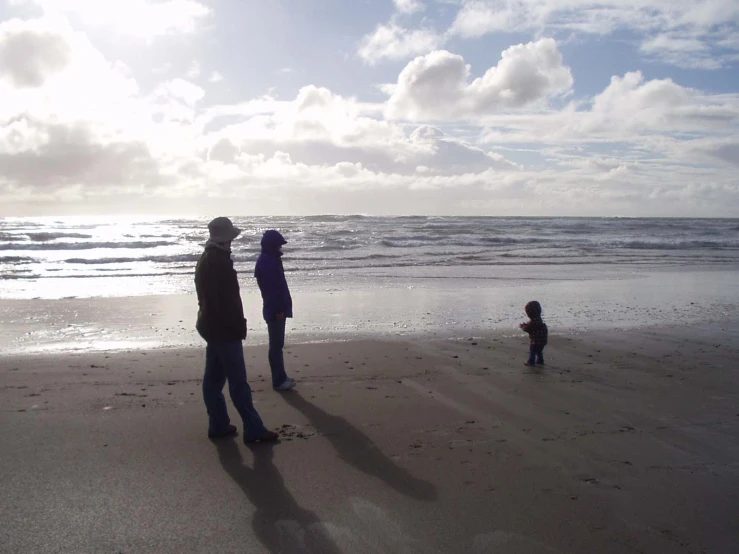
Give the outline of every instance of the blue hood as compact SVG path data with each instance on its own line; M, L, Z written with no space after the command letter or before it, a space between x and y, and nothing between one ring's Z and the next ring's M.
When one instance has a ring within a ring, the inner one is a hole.
M267 230L263 235L261 242L261 246L263 251L267 251L274 252L278 251L281 246L288 243L283 237L277 230Z

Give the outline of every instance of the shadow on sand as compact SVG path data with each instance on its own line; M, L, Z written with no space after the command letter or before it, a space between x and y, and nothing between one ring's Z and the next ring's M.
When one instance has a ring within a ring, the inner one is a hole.
M438 496L434 484L416 478L383 454L366 435L343 418L329 414L307 400L294 390L281 396L286 402L299 411L309 420L318 433L322 434L329 440L341 459L357 469L384 482L398 492L418 500L433 501Z
M214 441L217 447L220 462L227 473L241 488L255 509L252 524L255 534L269 552L273 554L314 553L341 554L341 551L327 532L319 517L314 513L299 506L294 498L284 485L283 479L277 468L273 463L273 444L257 444L250 448L254 457L253 469L245 465L238 444L232 439Z

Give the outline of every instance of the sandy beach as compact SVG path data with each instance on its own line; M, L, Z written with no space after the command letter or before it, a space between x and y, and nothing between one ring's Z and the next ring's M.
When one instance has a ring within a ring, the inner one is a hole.
M239 438L210 442L200 391L203 349L159 349L0 357L0 468L2 475L0 550L7 553L296 552L652 553L739 552L739 375L736 370L739 328L734 322L670 327L555 333L547 349L547 368L532 371L523 365L527 337L492 332L481 338L369 340L290 345L286 356L289 372L300 381L294 392L280 395L269 388L265 345L247 345L245 353L256 404L268 426L280 430L281 442L273 446L246 447Z

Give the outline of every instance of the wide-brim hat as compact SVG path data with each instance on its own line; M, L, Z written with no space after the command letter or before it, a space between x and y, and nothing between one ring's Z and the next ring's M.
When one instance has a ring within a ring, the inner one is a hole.
M241 229L235 227L230 219L226 217L217 217L211 221L208 225L210 236L210 240L217 242L226 242L231 241L241 233Z

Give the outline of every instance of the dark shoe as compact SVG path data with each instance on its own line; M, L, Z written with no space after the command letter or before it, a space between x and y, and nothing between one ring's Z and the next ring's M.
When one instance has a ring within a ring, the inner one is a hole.
M275 442L279 439L279 435L272 431L267 431L267 432L255 438L251 439L245 439L245 443L250 444L250 443L265 442Z
M209 432L208 435L209 438L214 439L223 438L233 436L237 434L237 427L233 425L229 425L227 429L219 432Z
M545 365L544 360L538 360L540 361L535 362L539 365Z
M527 361L528 362L524 362L524 365L531 367L533 367L536 365L533 363L531 363Z

